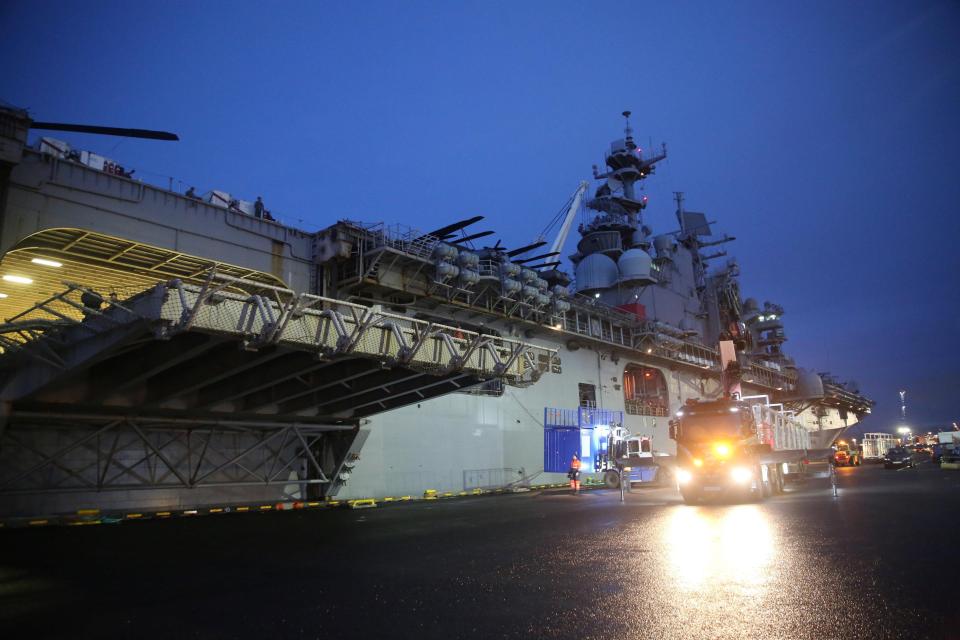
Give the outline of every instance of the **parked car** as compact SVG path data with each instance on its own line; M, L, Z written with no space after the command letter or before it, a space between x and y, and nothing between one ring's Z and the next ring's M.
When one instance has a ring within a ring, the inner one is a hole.
M884 460L884 467L887 469L898 468L902 468L914 465L912 457L912 452L908 449L904 447L895 447L888 450Z

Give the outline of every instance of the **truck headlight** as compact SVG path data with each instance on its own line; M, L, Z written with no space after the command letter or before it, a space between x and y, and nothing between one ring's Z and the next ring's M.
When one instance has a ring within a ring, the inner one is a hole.
M745 484L751 480L753 475L750 469L742 467L734 467L731 471L731 476L734 482L741 484Z
M676 477L679 484L685 484L691 481L692 477L692 473L685 469L677 469L676 473Z

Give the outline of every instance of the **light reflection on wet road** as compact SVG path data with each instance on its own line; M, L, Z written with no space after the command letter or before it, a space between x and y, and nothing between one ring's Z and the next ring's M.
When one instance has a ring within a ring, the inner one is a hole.
M668 569L678 590L685 592L706 592L728 582L744 595L759 596L770 577L771 563L777 543L774 532L760 507L755 505L735 505L721 510L698 507L672 509L666 517L667 523L662 528L661 540L667 553Z
M437 502L374 510L218 516L177 521L129 523L122 526L5 532L0 538L0 630L23 629L57 637L74 630L82 635L161 637L363 637L374 634L400 638L960 638L957 517L960 512L960 474L922 465L917 469L891 473L872 466L841 470L840 496L834 500L822 480L759 504L684 506L673 489L635 491L622 505L617 492L599 491L580 496L546 493Z

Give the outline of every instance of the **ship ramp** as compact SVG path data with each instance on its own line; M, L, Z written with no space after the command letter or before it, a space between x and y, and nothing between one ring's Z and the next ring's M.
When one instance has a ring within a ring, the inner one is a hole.
M39 493L48 513L91 502L118 508L250 499L305 499L332 496L347 479L365 438L363 418L495 379L520 387L536 382L557 356L554 349L423 321L387 311L212 273L198 284L173 279L126 296L106 296L79 284L66 282L64 290L8 320L0 328L0 398L3 402L0 443L0 515L36 512Z

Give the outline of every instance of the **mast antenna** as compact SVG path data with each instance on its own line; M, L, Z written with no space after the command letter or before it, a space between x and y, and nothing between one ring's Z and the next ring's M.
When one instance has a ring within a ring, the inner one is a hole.
M630 125L629 119L632 112L628 110L621 112L625 119L625 142L628 149L632 150L636 148L633 138L633 131Z
M685 231L684 225L683 206L683 192L679 191L674 192L674 197L677 204L677 209L676 214L678 221L681 233L680 235L683 236Z

